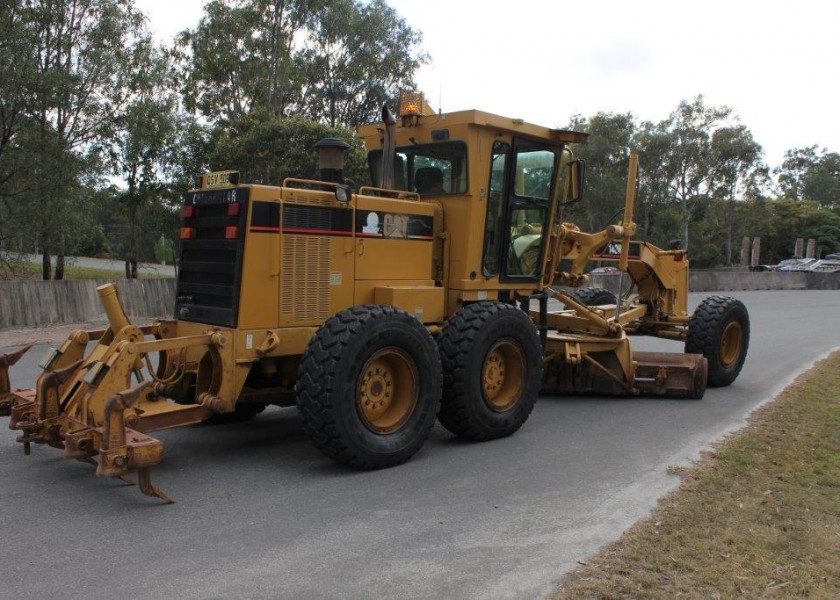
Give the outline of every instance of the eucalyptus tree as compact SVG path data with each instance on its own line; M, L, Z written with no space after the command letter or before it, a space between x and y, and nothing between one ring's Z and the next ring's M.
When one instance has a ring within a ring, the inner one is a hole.
M125 181L125 189L120 195L127 224L127 232L122 249L125 262L126 278L137 278L139 214L144 205L160 202L165 195L166 185L164 164L168 156L167 150L175 143L176 123L174 113L177 101L169 76L169 64L166 54L153 46L150 37L139 41L135 47L133 61L136 67L132 75L126 83L130 94L127 104L115 117L114 126L116 130L110 141L108 150L113 173ZM144 235L158 239L149 229L144 227Z
M649 121L644 121L637 127L633 140L633 144L640 156L639 166L636 220L638 224L640 236L662 246L677 237L680 230L679 215L674 206L670 183L670 154L672 147L672 137L669 131L659 124Z
M26 181L22 176L33 163L26 132L29 112L32 104L32 85L34 81L34 59L32 51L31 30L25 15L25 6L23 0L0 0L0 249L4 248L12 237L20 239L20 216L16 210L15 200L26 188Z
M840 206L840 154L823 150L817 162L808 169L804 183L803 193L806 198L814 200L825 206Z
M790 149L785 152L785 158L782 164L774 170L782 193L783 197L792 200L814 200L823 205L840 205L840 154L813 146Z
M318 178L318 158L313 146L319 140L329 137L344 139L351 145L347 153L345 175L360 186L368 183L365 155L361 142L353 130L342 126L334 127L298 116L292 117L273 117L265 112L258 110L240 120L235 127L227 128L216 141L210 156L212 169L235 169L240 171L244 180L278 186L285 177Z
M711 186L713 193L724 200L726 207L725 228L726 232L725 253L726 264L732 264L733 250L733 225L736 200L744 195L749 185L755 183L756 177L762 170L764 166L761 159L763 154L762 148L754 139L751 132L743 125L718 128L712 133L711 146L712 155Z
M186 109L199 113L212 123L232 123L259 108L273 117L299 115L334 125L343 124L353 126L374 117L382 102L393 98L399 88L413 88L414 72L426 58L419 48L421 34L409 27L384 0L331 0L327 2L308 0L213 0L205 5L203 17L195 28L183 31L178 37L175 50L179 63L180 82Z
M790 149L785 152L783 163L774 170L774 174L776 174L783 198L796 201L804 199L804 189L805 179L809 170L818 162L817 145L807 147Z
M59 256L56 277L61 279L66 239L77 228L73 220L84 216L73 202L75 193L87 170L98 163L96 154L102 140L113 135L117 115L127 103L130 94L128 82L136 70L136 46L145 38L144 17L135 9L132 0L26 0L22 5L22 18L28 23L34 66L30 115L36 132L35 148L40 170L34 174L33 189L27 200L38 217L35 227L43 257L43 276L46 280L51 275L50 252L57 252Z
M691 101L682 101L677 108L661 126L670 135L670 145L667 168L669 175L669 186L673 196L680 206L682 215L682 235L684 248L688 248L690 223L696 212L710 197L710 186L709 175L713 170L714 158L711 147L711 137L714 130L723 125L733 112L726 106L706 106L703 96L699 95Z
M18 137L26 122L26 118L32 103L32 88L34 81L34 59L31 49L31 29L26 19L24 2L20 0L0 0L0 79L2 83L0 87L0 200L14 195L14 188L11 184L17 169L11 164L18 161L18 157L13 156L18 148Z
M299 56L305 74L301 96L301 109L307 117L335 126L342 124L354 127L373 120L384 104L396 101L401 90L414 88L413 76L417 69L429 59L420 49L422 34L412 28L383 0L374 0L364 3L353 0L333 0L324 4L315 14L308 28L308 39Z

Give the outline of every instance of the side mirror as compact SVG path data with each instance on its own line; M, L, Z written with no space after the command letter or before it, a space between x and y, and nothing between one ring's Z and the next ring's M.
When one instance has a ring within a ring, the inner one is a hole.
M338 185L335 189L335 197L338 202L345 203L349 202L351 198L352 194L352 190L350 186Z
M582 200L583 196L583 190L585 171L585 161L582 159L576 159L568 162L569 174L567 188L567 202L578 202Z

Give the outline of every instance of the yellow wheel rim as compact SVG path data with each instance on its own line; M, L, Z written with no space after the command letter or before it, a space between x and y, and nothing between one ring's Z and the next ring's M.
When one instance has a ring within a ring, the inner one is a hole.
M728 368L734 365L740 357L743 340L743 331L741 325L736 321L732 321L726 326L721 337L719 356L724 367Z
M382 434L389 434L403 426L413 412L418 400L418 379L415 363L404 350L394 347L387 347L378 351L366 362L359 376L357 399L357 408L365 426L372 431Z
M482 369L482 392L488 406L496 412L502 412L507 410L517 403L522 396L525 385L525 357L521 345L514 340L505 337L492 346L485 357Z

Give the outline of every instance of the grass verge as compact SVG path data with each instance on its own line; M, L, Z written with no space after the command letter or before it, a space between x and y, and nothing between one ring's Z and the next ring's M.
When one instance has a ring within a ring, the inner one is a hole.
M636 524L617 541L563 579L552 600L587 598L670 598L789 597L840 598L840 352L835 353L796 380L776 400L755 411L745 429L723 441L696 466L678 471L684 480L679 488L661 500L649 519Z

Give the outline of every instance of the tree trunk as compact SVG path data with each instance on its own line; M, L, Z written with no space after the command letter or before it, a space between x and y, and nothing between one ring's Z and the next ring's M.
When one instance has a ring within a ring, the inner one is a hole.
M50 280L52 276L51 258L49 252L45 249L42 255L42 280Z
M57 256L56 265L54 276L54 280L64 280L65 257L64 250L61 250Z

